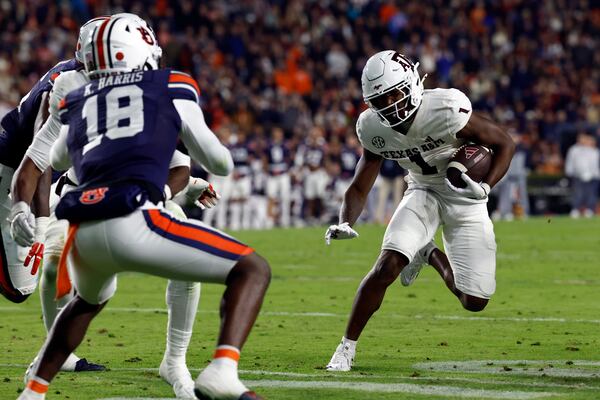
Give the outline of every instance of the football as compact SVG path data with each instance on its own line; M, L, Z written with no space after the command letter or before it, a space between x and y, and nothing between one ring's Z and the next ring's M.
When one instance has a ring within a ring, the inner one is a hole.
M476 182L481 182L488 172L490 168L492 159L492 154L491 150L482 145L470 144L465 144L456 150L449 162L447 170L447 179L456 187L465 188L466 184L460 176L464 172L472 179Z

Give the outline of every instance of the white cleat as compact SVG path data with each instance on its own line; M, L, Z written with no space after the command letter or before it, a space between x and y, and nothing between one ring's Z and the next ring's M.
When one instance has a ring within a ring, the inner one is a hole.
M177 398L186 399L196 399L194 392L194 382L186 365L182 362L169 362L167 359L163 358L159 368L159 374L165 381L171 385Z
M415 281L423 267L428 264L428 260L430 255L433 250L437 248L434 242L430 241L426 246L419 250L411 262L401 271L400 276L400 281L403 286L409 286Z
M350 348L350 346L340 343L337 347L329 363L327 364L326 369L328 371L332 371L347 372L351 370L355 355L355 350Z
M200 399L221 400L238 400L249 390L239 379L235 362L225 358L221 358L216 362L211 362L199 375L195 381L194 386L196 396Z

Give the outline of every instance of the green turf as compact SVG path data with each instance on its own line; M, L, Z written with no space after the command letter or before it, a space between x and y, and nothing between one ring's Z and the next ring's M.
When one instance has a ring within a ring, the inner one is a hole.
M410 289L395 283L388 291L384 305L368 325L359 344L355 368L350 374L329 374L323 370L342 334L356 287L377 256L384 228L377 226L357 226L361 236L357 240L336 242L327 248L322 241L324 228L245 232L235 235L252 245L271 262L274 278L257 324L243 352L240 366L242 379L253 382L253 387L270 399L413 399L504 396L512 399L547 392L546 398L573 399L596 399L600 397L600 365L579 365L578 360L600 361L600 220L538 219L496 224L498 248L497 292L485 311L475 314L463 310L431 268L425 269ZM129 274L120 277L118 293L92 326L77 354L112 368L106 373L60 374L52 385L48 399L92 399L114 397L172 397L171 388L158 377L157 369L163 353L166 318L164 302L165 281L151 277ZM28 364L43 342L44 334L37 294L22 305L0 302L0 364L0 399L13 399L22 388L23 365ZM212 356L218 324L217 309L222 287L205 284L188 360L189 368L201 369ZM496 360L483 362L480 368L467 374L459 361ZM431 362L450 361L449 371L435 371ZM301 374L296 376L270 374L263 371ZM534 365L512 360L538 360ZM300 387L282 388L283 381ZM288 313L327 313L323 315L301 315ZM334 387L315 388L319 382ZM146 309L137 313L123 308ZM376 392L358 391L357 387Z

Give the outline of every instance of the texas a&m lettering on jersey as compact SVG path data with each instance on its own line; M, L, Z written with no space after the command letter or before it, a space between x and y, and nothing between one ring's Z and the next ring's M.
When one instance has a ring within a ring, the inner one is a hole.
M425 137L425 143L421 144L419 147L415 147L401 150L380 151L380 155L387 159L396 159L409 158L423 152L434 150L438 148L446 142L442 139L434 139L430 136Z

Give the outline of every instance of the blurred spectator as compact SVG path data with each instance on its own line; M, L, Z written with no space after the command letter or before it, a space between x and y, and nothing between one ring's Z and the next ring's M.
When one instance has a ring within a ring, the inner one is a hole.
M577 142L568 150L565 167L565 174L571 179L572 185L572 209L570 215L573 218L579 218L583 209L583 216L590 217L594 215L598 199L598 181L600 178L600 152L597 147L595 138L585 133L580 133L577 138Z
M125 11L137 13L153 25L164 51L163 64L193 74L202 89L202 107L210 127L217 132L222 129L245 140L257 158L266 154L267 143L271 141L275 126L282 128L291 160L302 150L307 135L316 125L321 129L323 142L345 145L347 137L354 136L355 119L364 108L361 92L360 75L366 59L377 51L393 48L420 62L420 72L429 74L425 87L457 87L469 96L475 109L486 112L493 118L513 127L529 145L532 172L541 174L562 175L566 138L581 130L596 131L600 123L600 53L598 49L600 11L591 0L505 1L478 0L474 1L408 0L400 3L386 0L327 1L311 0L270 1L266 0L242 1L190 0L175 2L156 0L50 1L3 1L0 13L0 116L16 105L37 79L58 61L73 57L78 26L91 17ZM303 199L301 188L312 175L302 166L290 166L292 223L298 223L304 205L312 216L316 212L315 201ZM231 225L229 201L221 201L224 211L210 211L205 218L215 220L219 228ZM325 164L336 158L335 149L319 145L322 152L322 176L326 176ZM216 178L215 187L223 186L224 200L232 190L231 180ZM248 225L243 212L236 213L235 225ZM327 190L327 181L318 198L336 196Z
M529 201L527 187L527 177L528 171L527 166L527 162L529 155L529 150L514 131L510 133L517 146L516 150L508 170L506 174L499 183L495 186L494 191L498 196L497 208L492 214L492 219L496 220L500 219L513 220L515 212L516 211L519 217L527 217L529 214Z

